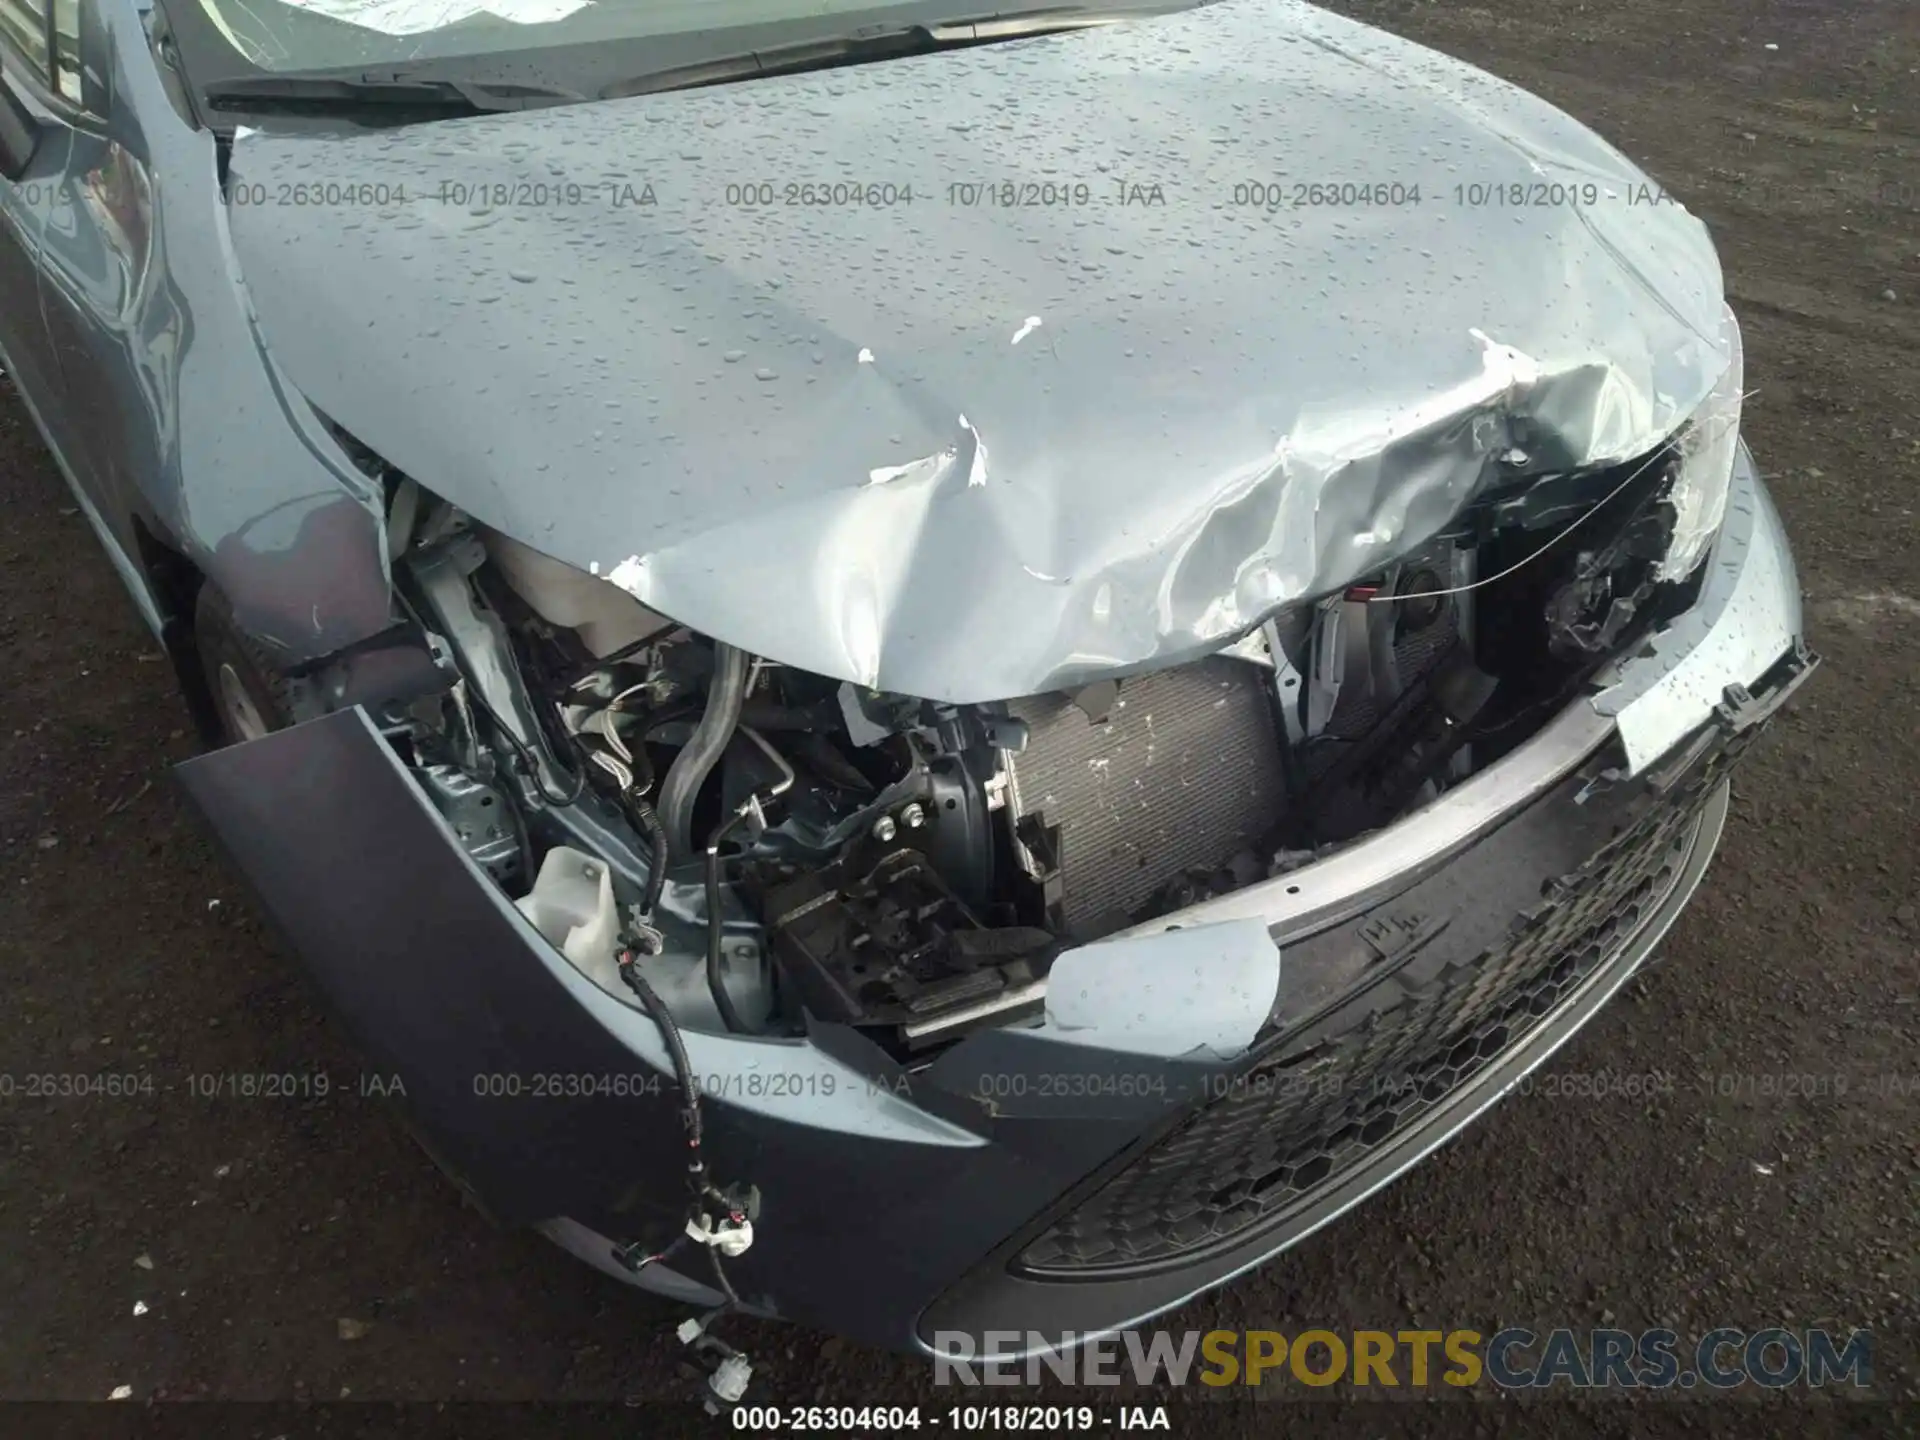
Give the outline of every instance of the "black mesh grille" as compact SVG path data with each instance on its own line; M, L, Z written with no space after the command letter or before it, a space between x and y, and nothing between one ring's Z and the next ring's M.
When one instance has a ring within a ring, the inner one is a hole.
M1672 891L1690 846L1707 787L1694 784L1686 801L1651 809L1575 873L1548 884L1542 903L1520 917L1505 943L1414 985L1396 976L1399 1001L1369 1010L1364 1021L1303 1053L1291 1050L1244 1073L1221 1098L1208 1102L1025 1248L1017 1264L1029 1272L1080 1273L1185 1260L1296 1210L1318 1189L1418 1120L1493 1059L1533 1031L1577 985L1611 958Z

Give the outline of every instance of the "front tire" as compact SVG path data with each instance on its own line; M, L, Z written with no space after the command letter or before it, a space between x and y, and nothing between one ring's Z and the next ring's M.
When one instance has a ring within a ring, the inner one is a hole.
M201 585L195 608L195 640L213 709L218 720L221 744L244 743L293 724L287 680L274 668L261 646L237 628L230 602L211 582Z

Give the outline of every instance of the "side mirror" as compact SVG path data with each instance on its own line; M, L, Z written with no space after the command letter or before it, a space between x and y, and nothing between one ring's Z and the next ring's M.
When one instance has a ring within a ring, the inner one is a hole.
M9 180L16 180L24 174L36 151L42 135L42 126L4 79L0 76L0 175Z

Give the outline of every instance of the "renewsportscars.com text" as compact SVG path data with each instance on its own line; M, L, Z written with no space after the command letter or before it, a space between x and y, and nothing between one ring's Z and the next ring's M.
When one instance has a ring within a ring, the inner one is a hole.
M1011 1331L937 1332L933 1340L936 1385L1015 1386L1050 1379L1072 1384L1198 1384L1214 1387L1284 1384L1389 1388L1464 1387L1615 1389L1870 1386L1873 1336L1867 1331L1716 1328L1690 1340L1665 1327L1636 1332L1613 1328L1534 1330L1509 1326L1488 1335L1476 1330L1304 1330L1291 1335L1276 1330L1132 1331L1096 1337Z

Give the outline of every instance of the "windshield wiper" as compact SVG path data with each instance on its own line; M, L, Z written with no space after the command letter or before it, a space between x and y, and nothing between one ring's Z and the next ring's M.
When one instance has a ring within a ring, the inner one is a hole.
M580 101L588 97L562 90L510 82L482 82L360 75L350 77L276 75L241 78L209 84L204 91L208 106L215 111L329 115L349 114L373 123L399 123L411 119L450 118L519 110Z
M710 86L763 76L782 75L1107 25L1151 13L1152 7L1102 9L1088 6L1060 6L1001 15L897 26L869 26L842 35L741 52L641 74L609 85L599 92L604 99Z
M930 23L864 27L847 33L740 52L646 72L581 92L505 79L442 76L438 64L370 71L257 75L211 82L203 89L207 105L215 111L346 117L368 125L399 124L687 89L1108 25L1180 6L1181 0L1147 0L1141 4L1108 6L1064 5Z

